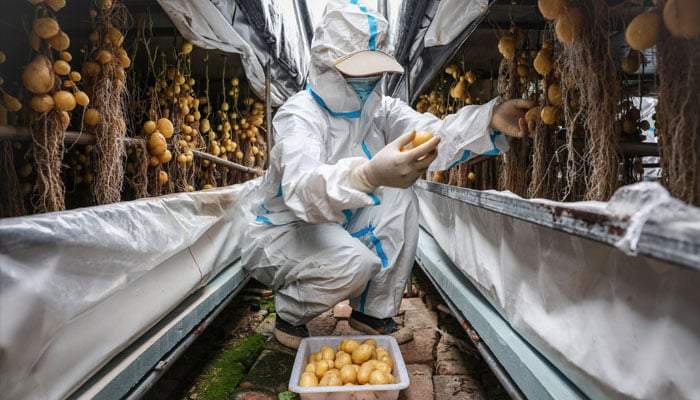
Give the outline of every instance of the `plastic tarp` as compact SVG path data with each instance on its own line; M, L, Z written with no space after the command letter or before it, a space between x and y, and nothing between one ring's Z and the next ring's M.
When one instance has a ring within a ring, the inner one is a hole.
M406 86L410 87L410 97L407 102L413 102L453 54L457 51L488 12L492 0L426 0L422 1L408 0L402 5L397 32L397 58L404 66L407 72L400 76L392 76L388 83L388 92L405 98ZM416 8L422 10L422 14L414 12Z
M509 193L493 192L499 204L542 208L546 210L580 210L587 216L586 225L611 218L629 221L626 230L607 243L545 226L419 188L421 224L441 246L450 259L519 333L589 397L597 399L700 399L700 312L700 254L685 255L693 266L681 265L637 254L637 243L645 226L652 224L674 232L679 237L696 243L700 235L700 209L688 206L673 198L658 184L641 183L620 189L610 202L557 203L549 201L523 200Z
M241 7L234 7L231 1L221 1L157 0L161 6L181 34L195 45L205 49L217 49L224 52L240 54L246 75L253 90L259 98L265 99L266 85L265 66L272 56L270 83L270 101L273 107L279 106L302 87L308 70L308 60L310 40L310 25L308 12L304 2L298 2L266 0L254 0L238 1Z
M240 256L240 245L246 224L247 200L256 179L243 184L205 191L178 194L101 206L16 218L0 219L0 372L0 391L3 399L64 399L102 366L156 323L190 294L203 286Z
M464 0L443 0L439 2L434 19L426 31L424 41L425 47L429 47L441 45L447 45L457 38L472 22L487 11L487 0L478 0L465 2Z

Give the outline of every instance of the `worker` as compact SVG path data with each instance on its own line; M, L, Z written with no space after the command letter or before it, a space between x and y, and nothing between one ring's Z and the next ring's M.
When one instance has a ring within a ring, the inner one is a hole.
M312 41L310 69L306 88L289 99L278 110L272 122L275 142L270 154L270 165L258 188L242 254L243 265L253 278L271 287L275 293L276 319L274 333L277 340L288 347L297 348L302 338L309 336L306 323L348 298L353 311L348 321L350 326L366 334L395 334L401 331L392 317L397 316L407 281L410 277L418 239L418 200L410 186L427 170L445 170L478 154L496 154L508 150L507 136L525 137L528 133L523 114L533 103L523 100L502 101L497 98L484 105L467 106L443 120L429 113L419 113L400 100L379 94L380 81L385 73L403 73L403 68L391 55L388 21L380 14L356 1L329 1ZM435 134L432 139L410 151L400 151L413 140L413 131L426 131Z

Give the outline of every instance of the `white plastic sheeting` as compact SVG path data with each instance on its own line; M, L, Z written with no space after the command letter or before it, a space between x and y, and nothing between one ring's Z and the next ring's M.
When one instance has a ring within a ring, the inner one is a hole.
M205 49L217 49L225 52L239 54L248 80L253 90L259 98L265 99L265 65L270 57L266 49L262 50L258 47L265 45L251 26L244 21L244 17L237 12L236 21L227 20L216 5L208 1L170 0L157 0L161 6L181 34L196 46ZM298 91L305 76L308 59L308 43L304 44L305 38L301 37L301 29L292 2L282 1L274 4L284 15L286 26L270 17L270 10L266 9L264 17L274 30L276 48L275 55L285 54L296 63L296 76L288 77L274 76L270 91L270 101L273 106L278 107L289 97ZM286 46L283 53L279 46ZM286 60L288 65L290 60Z
M700 314L697 307L700 302L700 270L643 256L634 256L632 244L645 224L651 222L677 231L680 236L695 238L700 236L700 211L669 198L660 185L643 184L625 188L609 202L561 203L520 200L511 194L500 193L500 202L529 203L547 210L580 209L590 218L630 220L634 230L622 235L624 251L613 246L446 197L423 189L417 189L421 205L421 223L437 241L451 260L477 287L510 324L586 394L592 398L679 399L700 399L700 383L697 378L700 367ZM657 206L650 210L642 206L649 201Z
M441 0L438 5L435 17L426 32L424 40L425 47L429 47L449 44L454 40L476 19L487 12L488 8L488 4L486 0L474 0L465 2L464 0Z
M188 295L204 285L226 266L240 256L240 245L247 220L248 196L256 181L209 191L185 193L62 212L0 220L0 371L0 389L3 399L58 399L66 397L98 369L170 311Z

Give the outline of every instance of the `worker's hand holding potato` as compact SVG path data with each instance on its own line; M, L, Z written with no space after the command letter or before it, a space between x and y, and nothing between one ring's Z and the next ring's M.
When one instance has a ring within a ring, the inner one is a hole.
M378 187L383 186L402 188L408 188L425 172L430 164L437 156L437 146L441 139L436 136L421 144L407 151L401 151L404 147L413 141L416 133L412 131L401 136L392 142L388 144L368 161L350 173L350 182L353 187L361 191L370 192Z
M509 136L521 138L525 138L529 136L530 132L534 130L534 123L528 124L525 120L525 112L536 104L531 101L522 99L512 99L504 102L495 106L493 110L490 126L492 129L497 130Z

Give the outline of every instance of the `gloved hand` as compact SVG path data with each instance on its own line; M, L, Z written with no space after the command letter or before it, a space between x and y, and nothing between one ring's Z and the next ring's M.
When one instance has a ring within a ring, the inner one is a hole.
M401 136L384 147L370 160L351 171L349 176L350 184L355 189L368 193L380 186L385 186L401 188L408 188L425 172L430 164L437 156L437 146L441 139L435 136L418 147L402 152L401 148L411 142L415 134L415 130Z

